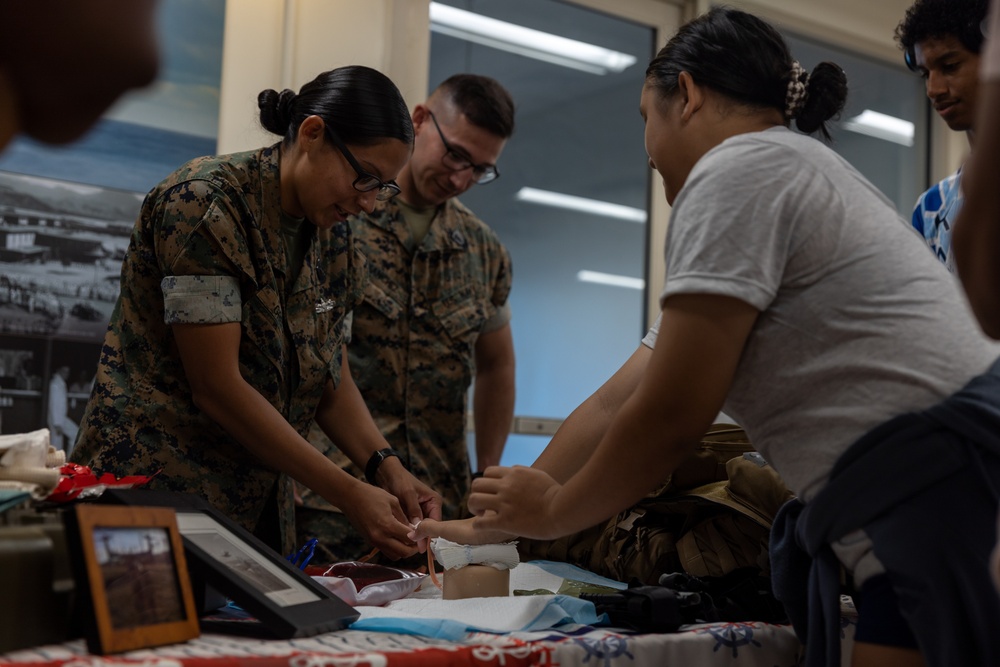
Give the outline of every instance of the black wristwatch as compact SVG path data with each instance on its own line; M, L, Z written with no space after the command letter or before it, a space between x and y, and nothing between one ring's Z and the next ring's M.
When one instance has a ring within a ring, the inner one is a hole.
M392 457L401 458L399 453L395 450L391 448L384 448L373 453L369 459L365 468L365 476L368 482L373 485L377 485L376 478L376 474L380 466L387 458Z

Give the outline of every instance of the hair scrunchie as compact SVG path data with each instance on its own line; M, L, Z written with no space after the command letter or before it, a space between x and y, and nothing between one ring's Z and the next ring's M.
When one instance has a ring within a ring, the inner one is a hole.
M807 86L809 75L801 66L797 61L792 61L789 79L787 86L785 102L785 118L792 119L798 116L805 104L807 97Z

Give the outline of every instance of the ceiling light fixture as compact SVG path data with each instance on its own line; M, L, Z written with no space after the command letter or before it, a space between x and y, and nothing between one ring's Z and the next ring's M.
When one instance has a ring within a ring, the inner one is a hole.
M527 187L522 187L515 195L515 200L600 215L640 223L646 223L648 215L645 210L613 203Z
M896 143L908 147L912 147L914 143L915 128L914 123L888 115L866 109L860 114L843 122L842 127L850 131Z
M635 56L499 20L436 2L430 2L430 28L434 32L532 58L595 74L618 73L635 64L637 60Z
M644 289L645 285L644 279L587 270L582 270L577 273L577 279L582 282L586 282L626 288L640 290Z

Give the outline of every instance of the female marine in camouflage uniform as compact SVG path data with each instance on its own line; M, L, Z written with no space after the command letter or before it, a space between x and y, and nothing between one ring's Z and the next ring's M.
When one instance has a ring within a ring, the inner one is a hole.
M345 218L399 192L392 180L408 159L414 137L408 110L396 87L382 74L364 67L344 67L322 74L298 92L266 90L259 97L262 126L284 138L280 144L250 152L196 159L177 170L147 195L123 265L120 296L105 339L92 397L86 410L73 459L103 472L156 475L152 487L199 494L277 549L293 548L293 478L344 509L356 527L389 557L414 554L418 546L406 537L411 518L440 515L440 498L391 457L378 468L379 487L354 480L303 439L313 418L360 466L386 445L352 380L343 346L343 319L363 295L364 259L355 247Z

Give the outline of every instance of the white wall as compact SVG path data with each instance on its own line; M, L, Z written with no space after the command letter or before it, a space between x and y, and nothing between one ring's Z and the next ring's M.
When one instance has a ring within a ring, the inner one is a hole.
M296 90L321 72L348 64L366 65L380 70L394 80L411 106L422 100L427 86L427 67L430 39L428 9L429 0L228 0L227 5L220 107L219 151L223 153L253 148L273 142L275 138L260 129L257 119L256 97L261 90L290 88Z

